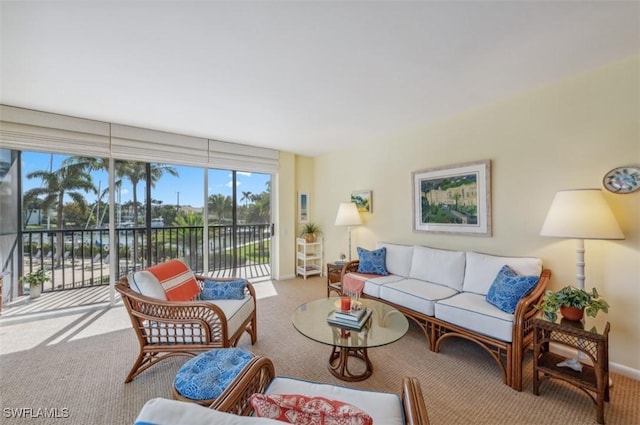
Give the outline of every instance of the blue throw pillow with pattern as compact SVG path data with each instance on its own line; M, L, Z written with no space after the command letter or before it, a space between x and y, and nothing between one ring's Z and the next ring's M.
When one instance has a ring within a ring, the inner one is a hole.
M235 299L244 299L245 295L245 290L247 282L244 278L239 280L231 281L226 281L204 280L202 290L200 294L200 300L212 300Z
M358 246L357 250L359 258L358 272L370 274L385 275L389 274L386 268L386 247L383 247L376 250L369 251Z
M498 273L491 286L486 296L487 301L501 310L507 313L513 314L520 299L530 293L539 280L539 276L521 276L505 264Z

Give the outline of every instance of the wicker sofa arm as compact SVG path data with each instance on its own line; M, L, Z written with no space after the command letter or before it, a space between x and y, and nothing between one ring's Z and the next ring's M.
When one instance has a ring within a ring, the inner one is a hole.
M534 307L540 300L544 293L551 277L551 269L543 269L539 281L531 292L520 300L514 313L514 331L522 334L527 332L527 322L539 312Z
M427 411L419 381L414 377L403 377L402 397L402 401L407 425L429 425L429 421Z
M357 272L359 265L359 260L354 260L346 263L344 265L341 271L340 278L342 282L343 279L345 274L352 272Z

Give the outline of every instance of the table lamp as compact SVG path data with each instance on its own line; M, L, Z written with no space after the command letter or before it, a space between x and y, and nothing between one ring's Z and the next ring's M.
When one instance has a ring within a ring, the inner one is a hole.
M335 222L335 226L348 226L349 241L348 252L348 261L351 261L351 227L353 226L362 224L362 223L356 204L352 202L348 202L344 203L340 203L337 214Z

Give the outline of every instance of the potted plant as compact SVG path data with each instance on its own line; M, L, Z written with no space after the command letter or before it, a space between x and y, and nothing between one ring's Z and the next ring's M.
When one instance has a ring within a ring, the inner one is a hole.
M300 237L304 237L307 243L313 243L317 237L322 233L320 227L316 224L311 222L305 224L302 229L300 233Z
M40 270L29 273L20 278L20 281L29 283L29 292L30 298L38 298L42 291L44 282L49 282L50 278L42 268Z
M607 313L609 305L606 300L602 299L595 288L590 292L571 286L567 286L556 292L547 290L540 304L534 306L537 309L543 311L545 317L551 321L555 321L557 317L557 311L559 310L564 318L571 320L578 321L582 319L585 311L588 316L595 317L600 310Z

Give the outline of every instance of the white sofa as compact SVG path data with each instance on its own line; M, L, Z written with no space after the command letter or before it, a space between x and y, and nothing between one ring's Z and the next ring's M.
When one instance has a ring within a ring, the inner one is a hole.
M375 249L386 247L386 268L389 275L372 277L357 273L359 261L347 263L342 272L343 285L345 277L364 280L363 296L373 298L394 306L420 326L428 339L430 350L438 352L444 339L455 336L466 338L479 344L496 360L502 372L504 383L519 391L522 389L522 355L532 338L529 323L537 311L533 308L543 294L551 274L550 270L543 268L541 260L537 258L496 256L474 252L456 251L419 246L412 246L381 242ZM505 264L520 275L529 276L539 276L538 282L528 295L520 300L513 314L507 313L487 302L486 296L499 271Z

